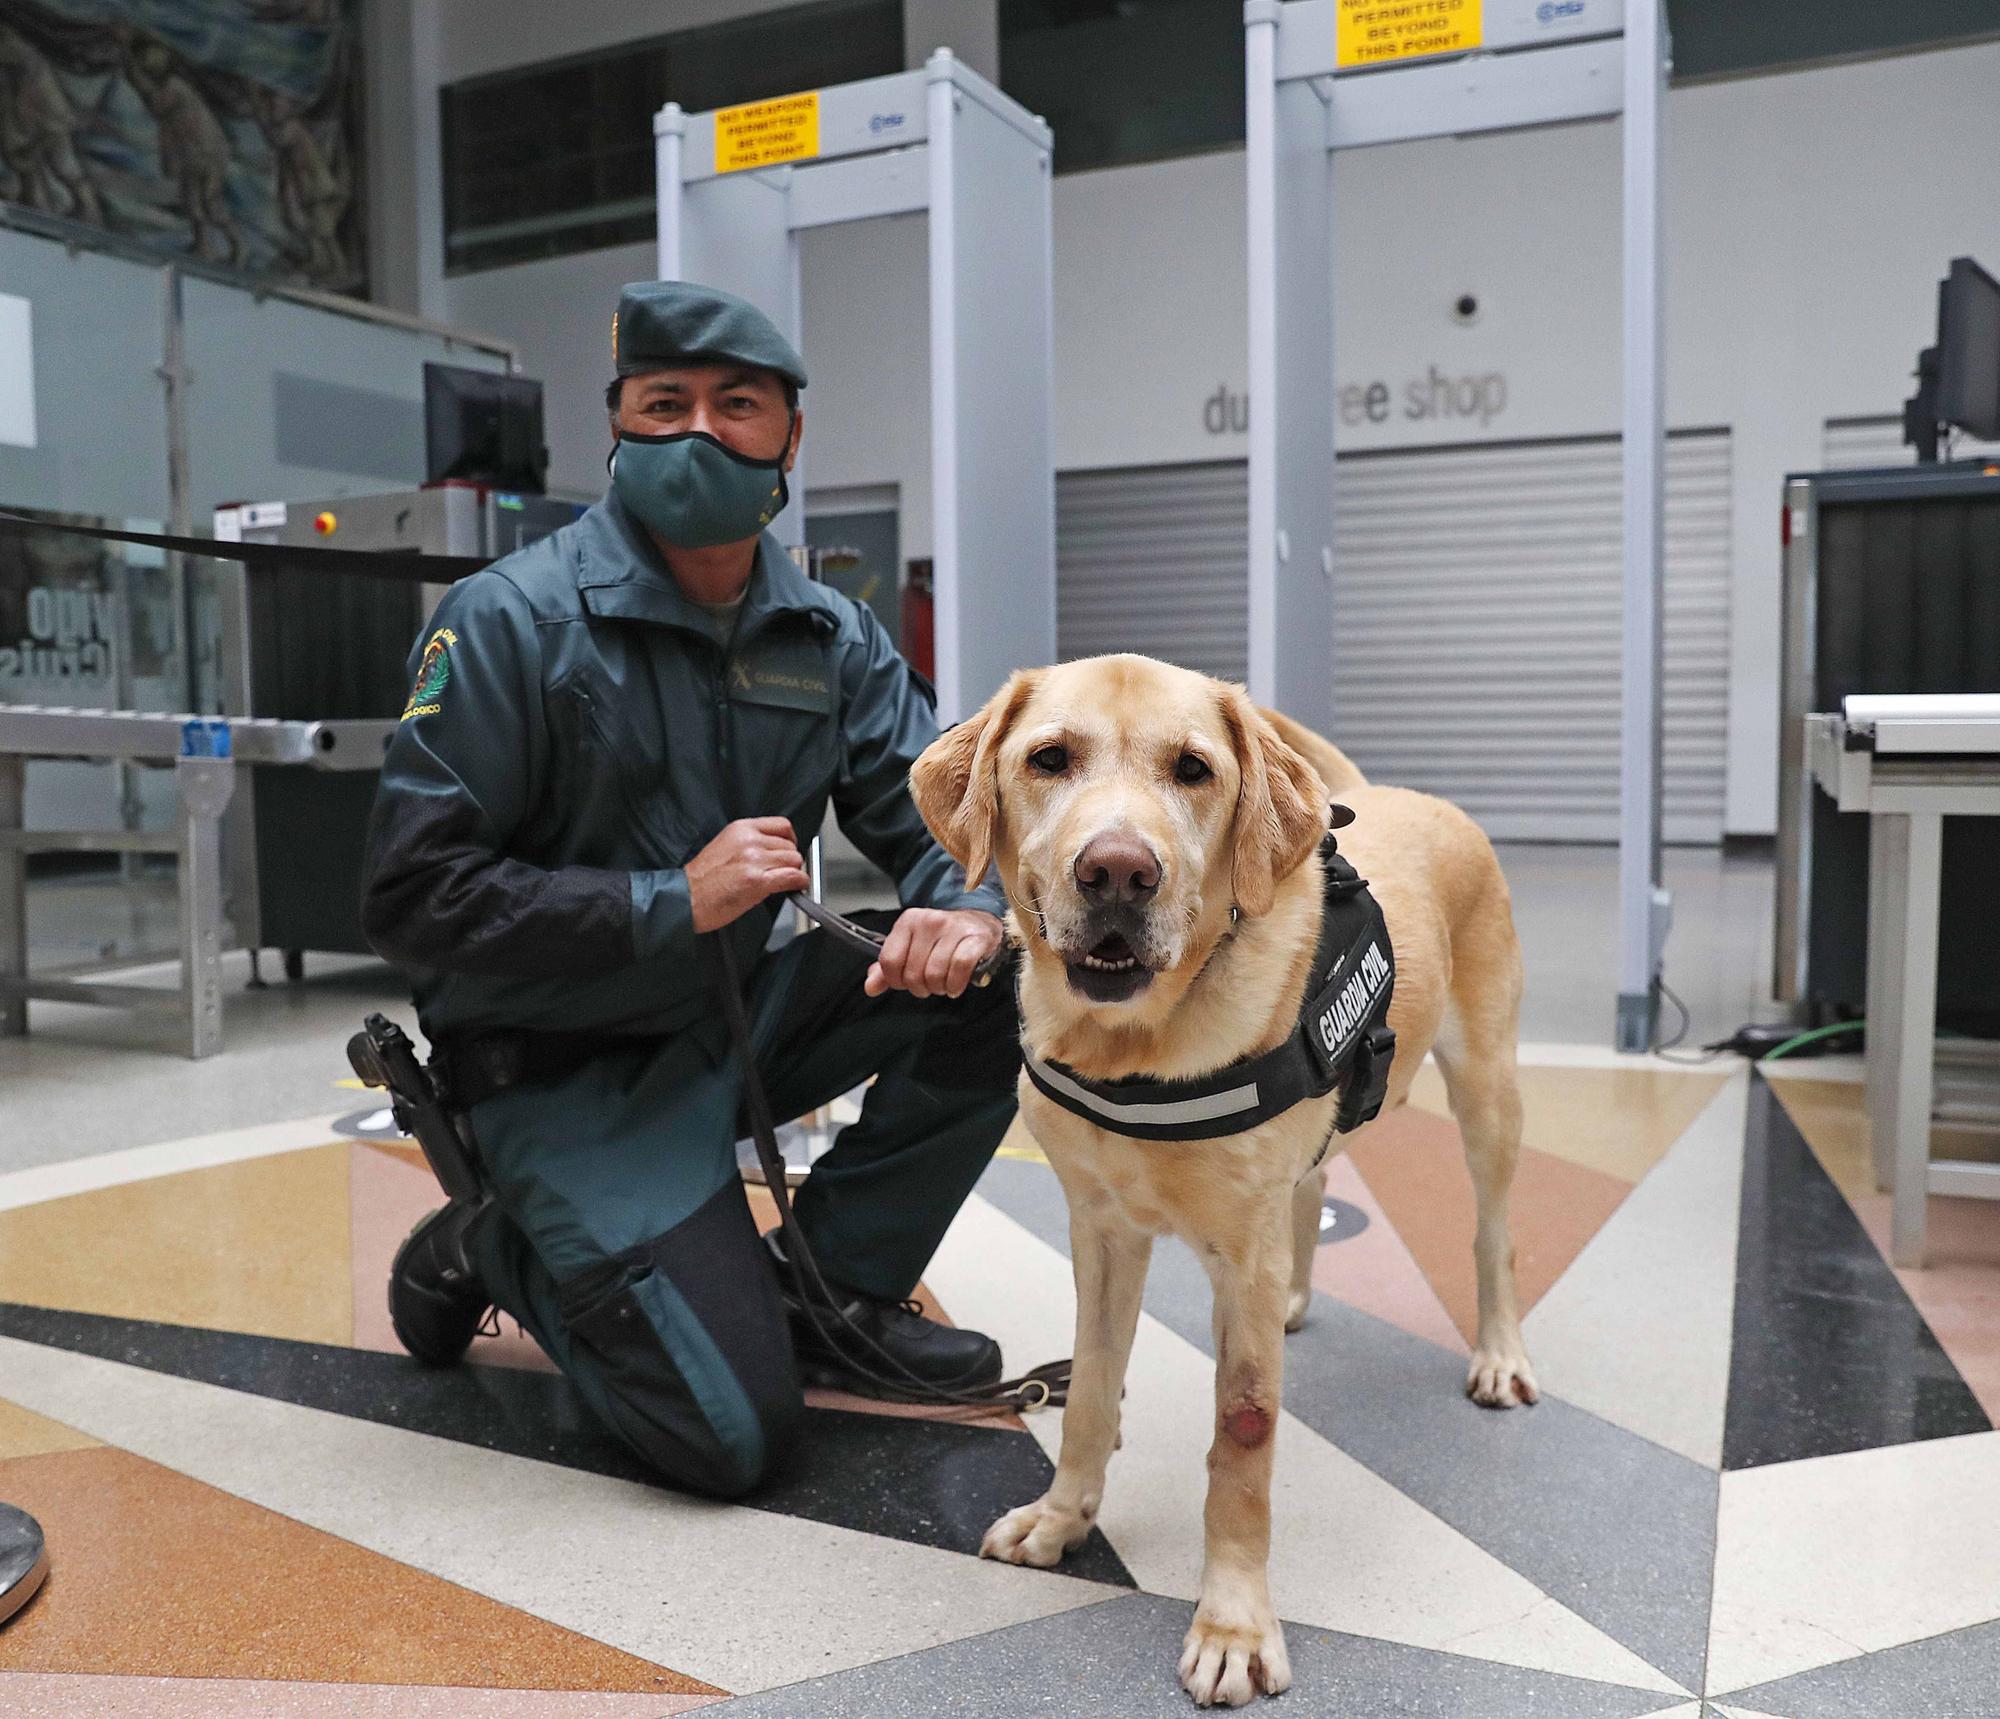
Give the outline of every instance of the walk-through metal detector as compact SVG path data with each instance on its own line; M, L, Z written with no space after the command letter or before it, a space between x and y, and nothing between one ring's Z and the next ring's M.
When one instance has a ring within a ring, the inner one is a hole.
M655 117L659 277L717 285L757 303L814 363L802 316L799 234L813 227L899 214L928 212L930 399L936 677L941 721L969 715L1015 669L1056 659L1052 394L1051 132L1046 125L941 48L923 69L695 115L669 103ZM772 527L788 545L803 541L802 476L813 441L809 436L792 481L792 502ZM857 433L853 427L814 423L813 436Z
M1331 731L1334 398L1332 285L1337 223L1331 187L1334 150L1623 115L1624 322L1622 699L1618 1049L1639 1052L1654 1042L1660 964L1671 913L1660 870L1662 491L1664 449L1660 176L1663 95L1669 59L1663 0L1338 0L1246 0L1249 337L1249 678L1254 697Z

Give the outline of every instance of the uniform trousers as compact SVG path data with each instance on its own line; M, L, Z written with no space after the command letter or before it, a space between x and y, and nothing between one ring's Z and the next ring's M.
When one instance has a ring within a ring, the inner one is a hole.
M492 1300L533 1335L603 1422L673 1485L732 1498L754 1489L795 1447L803 1421L802 1397L773 1261L756 1230L738 1170L735 1142L746 1132L738 1057L719 1033L699 1031L616 1048L557 1080L508 1089L472 1106L472 1126L494 1197L466 1238L471 1260ZM864 995L865 961L829 936L812 932L766 954L747 980L755 1059L778 1119L802 1115L873 1076L858 1120L844 1128L795 1196L797 1217L824 1275L838 1286L884 1300L907 1297L1013 1118L1020 1056L1011 970L955 999ZM883 929L894 915L858 915Z

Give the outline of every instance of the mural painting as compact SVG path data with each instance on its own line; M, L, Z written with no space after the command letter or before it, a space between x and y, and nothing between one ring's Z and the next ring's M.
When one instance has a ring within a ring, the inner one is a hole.
M357 296L367 289L359 163L359 0L9 0L0 10L0 199L109 230L166 252L252 274L282 277Z

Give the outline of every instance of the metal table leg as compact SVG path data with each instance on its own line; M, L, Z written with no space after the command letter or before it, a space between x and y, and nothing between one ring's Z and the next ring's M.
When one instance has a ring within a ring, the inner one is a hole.
M26 866L24 853L6 839L23 826L25 759L14 755L0 755L0 980L25 981L28 969L25 890ZM27 1031L27 1000L20 995L0 995L0 1036L24 1036Z
M1925 1264L1930 1132L1934 1093L1934 1051L1942 818L1939 813L1873 814L1870 845L1883 851L1870 865L1888 886L1881 923L1882 945L1869 951L1869 965L1883 968L1877 997L1890 1011L1879 1023L1871 1013L1869 1031L1870 1121L1879 1142L1886 1132L1892 1175L1893 1204L1891 1258L1896 1266L1919 1268Z
M1896 983L1899 973L1888 952L1900 948L1903 939L1888 928L1902 908L1901 892L1907 859L1907 821L1883 815L1870 817L1868 908L1864 1004L1867 1036L1865 1107L1869 1122L1874 1184L1878 1192L1888 1192L1894 1187L1893 1130L1893 1099L1896 1041L1891 1024L1900 1018Z
M222 1045L222 993L220 963L223 939L221 818L235 787L235 764L228 758L181 758L176 765L181 842L179 879L182 993L186 1004L191 1058L200 1059L217 1053Z

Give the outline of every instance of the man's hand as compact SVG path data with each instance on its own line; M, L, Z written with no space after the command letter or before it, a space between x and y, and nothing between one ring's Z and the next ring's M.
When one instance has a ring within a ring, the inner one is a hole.
M999 948L1005 935L1000 919L978 910L907 909L898 917L876 962L870 968L863 985L867 996L879 996L891 989L902 989L919 998L942 996L956 998L965 991L979 962Z
M686 865L695 932L705 933L728 925L771 896L806 890L810 883L790 820L777 816L743 819L730 823Z

